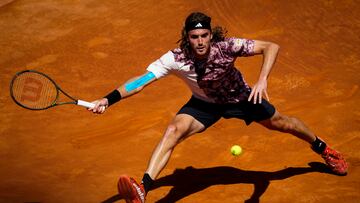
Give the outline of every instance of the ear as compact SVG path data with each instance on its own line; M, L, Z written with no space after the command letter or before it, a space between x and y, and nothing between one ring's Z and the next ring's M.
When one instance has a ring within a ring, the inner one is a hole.
M213 34L211 32L210 37L211 41L213 38Z

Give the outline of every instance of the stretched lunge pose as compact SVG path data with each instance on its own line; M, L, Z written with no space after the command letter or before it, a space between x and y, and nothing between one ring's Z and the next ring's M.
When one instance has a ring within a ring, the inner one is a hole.
M330 148L324 141L319 138L298 119L281 114L268 102L267 85L267 79L275 61L279 48L277 44L264 41L236 38L226 38L224 29L220 27L211 28L211 18L205 14L196 12L191 14L187 17L180 42L180 47L170 51L148 66L147 71L144 75L131 79L105 97L94 102L96 106L90 110L96 113L104 113L106 108L118 101L141 91L145 86L170 73L175 74L186 82L193 94L189 101L182 107L167 128L162 138L156 147L151 158L140 185L134 179L125 175L121 176L118 183L119 195L128 202L145 202L145 197L154 181L166 165L176 145L186 138L196 133L202 132L221 118L236 118L244 120L248 126L252 122L256 122L269 129L291 134L309 143L312 149L323 157L331 170L336 174L343 175L347 174L347 164L340 153ZM251 89L244 80L240 71L233 66L237 57L259 55L263 55L263 62L258 81Z

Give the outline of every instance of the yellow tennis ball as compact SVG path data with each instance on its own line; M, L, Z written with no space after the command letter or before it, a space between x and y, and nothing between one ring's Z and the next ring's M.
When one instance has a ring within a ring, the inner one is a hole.
M231 147L231 154L235 156L239 156L242 152L242 148L238 145L235 145Z

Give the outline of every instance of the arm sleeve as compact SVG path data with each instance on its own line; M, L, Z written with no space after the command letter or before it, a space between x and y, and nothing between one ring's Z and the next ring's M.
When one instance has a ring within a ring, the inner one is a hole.
M232 38L230 38L226 40L228 40L229 46L230 51L235 55L240 57L241 56L250 56L254 55L254 51L255 41L250 39Z
M170 71L176 68L177 66L175 62L174 55L170 50L169 52L168 52L162 56L157 60L152 63L148 66L147 71L152 72L155 76L158 79L162 77L167 75Z

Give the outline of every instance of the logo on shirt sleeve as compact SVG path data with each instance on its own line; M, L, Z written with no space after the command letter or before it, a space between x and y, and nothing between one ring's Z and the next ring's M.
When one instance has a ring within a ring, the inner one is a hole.
M243 40L241 39L235 39L235 46L240 46L240 48L243 44Z

